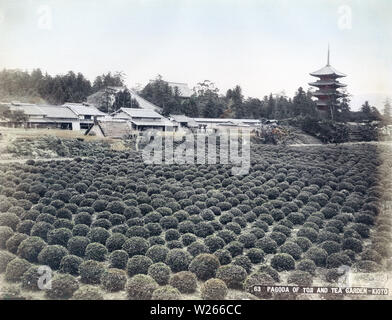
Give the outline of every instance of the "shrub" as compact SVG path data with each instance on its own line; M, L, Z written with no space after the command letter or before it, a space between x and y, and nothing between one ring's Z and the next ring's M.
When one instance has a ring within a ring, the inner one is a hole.
M134 300L151 300L153 292L158 288L158 285L154 279L149 276L142 274L138 274L129 279L126 288L127 294L129 299Z
M38 256L38 262L43 265L47 265L54 270L58 270L59 269L62 258L68 254L68 251L63 246L57 245L49 245L42 249Z
M5 272L7 265L10 261L16 258L16 256L9 252L5 251L0 251L0 273L1 273Z
M14 213L9 212L5 212L0 214L0 226L2 226L9 227L15 231L17 226L20 222L20 218Z
M188 270L188 267L191 261L191 256L188 252L181 249L173 249L168 252L165 263L170 267L173 272L178 272Z
M326 261L328 254L324 249L316 247L311 247L306 253L306 257L311 260L315 262L316 266L320 267L324 267L326 263Z
M234 265L238 265L244 268L247 272L248 274L250 271L252 266L252 262L251 261L247 256L243 255L239 255L233 260L232 264Z
M18 258L15 258L8 263L5 272L5 280L12 282L17 282L21 280L23 275L31 266L31 265L27 260Z
M101 283L104 289L109 292L114 292L123 290L127 281L127 277L125 272L123 270L117 269L112 268L107 270L102 273L101 279Z
M105 258L108 253L108 251L106 247L100 243L95 242L91 242L93 243L88 244L86 248L85 255L86 259L91 260L101 261L105 261Z
M35 266L31 266L23 275L21 279L22 287L24 289L34 291L38 291L39 289L38 285L38 281L41 275L39 272L39 267Z
M95 300L93 301L100 300L104 300L103 293L98 287L90 285L86 285L76 290L73 295L72 300Z
M143 238L139 237L132 237L125 242L122 248L122 249L128 253L129 257L131 257L135 255L144 255L147 251L149 247L149 245L148 241Z
M38 262L38 256L41 251L46 245L45 241L38 237L29 237L21 242L19 246L17 251L17 255L31 262Z
M60 272L65 273L67 273L75 276L79 275L79 267L82 262L83 262L83 259L75 255L67 255L62 258L62 259L60 263Z
M280 252L282 253L286 253L290 255L296 260L300 259L302 254L302 250L300 246L294 242L288 241L290 242L287 242L280 247Z
M367 249L363 251L361 255L361 260L364 260L373 261L379 264L381 263L383 258L382 257L376 250L371 249Z
M264 252L262 249L256 248L251 248L246 254L246 255L250 260L252 263L257 264L263 261L264 261Z
M72 232L73 236L83 236L83 237L87 236L87 235L90 230L90 229L87 225L83 224L78 224L73 227Z
M237 289L241 289L243 288L243 284L247 276L247 272L246 271L243 267L236 265L229 264L224 266L219 267L216 273L216 278L217 278L225 282L228 288Z
M229 230L222 230L217 232L217 236L224 240L226 244L231 243L229 242L235 241L237 237L233 231Z
M305 271L299 270L297 270L290 273L287 280L288 284L295 284L295 285L307 287L312 285L313 281L312 275L309 273Z
M50 230L54 229L54 227L50 224L46 222L40 221L42 222L38 222L32 227L31 232L31 236L36 236L41 238L46 241L47 239L47 235Z
M346 238L345 240L344 238L342 245L342 249L348 249L352 250L357 253L359 253L362 251L363 247L362 248L362 243L360 240L353 238Z
M105 229L101 227L94 227L93 229L92 227L87 235L91 242L97 242L103 244L104 246L106 242L110 235L110 233Z
M231 256L234 257L239 255L243 253L243 250L244 248L242 243L238 241L233 241L231 242L225 246L225 249L230 252Z
M309 239L313 243L317 241L318 237L318 232L315 230L311 228L306 228L302 227L304 228L299 229L297 233L297 236L300 237L304 237Z
M213 236L208 236L205 240L204 238L204 243L208 248L210 253L212 253L218 250L223 248L225 245L225 241L219 237L215 236L211 235Z
M89 284L99 284L100 282L101 276L105 269L102 263L98 262L94 260L88 260L83 262L82 262L79 267L79 273L81 277L81 281L84 283Z
M177 218L176 218L172 216L164 216L166 217L162 217L159 222L162 227L162 228L167 229L176 229L178 225L179 222L178 222Z
M214 254L218 259L221 265L225 265L230 263L232 259L232 255L231 254L228 250L224 249L221 249L214 252Z
M180 238L180 234L177 230L173 229L170 229L165 232L165 240L167 241L178 240Z
M321 245L320 247L324 249L328 254L329 255L339 252L341 249L341 248L340 244L334 241L324 241Z
M75 291L79 289L79 284L77 280L72 276L68 274L59 274L54 277L52 281L51 288L46 290L45 292L47 297L51 298L52 299L67 299L71 298Z
M303 271L305 271L313 275L315 274L316 267L315 262L309 259L304 259L300 261L299 262L297 265L297 269Z
M327 268L337 268L343 265L350 266L351 266L352 263L350 257L343 253L339 252L338 253L334 253L328 256L327 261Z
M260 272L266 273L271 276L274 280L274 281L279 283L280 281L279 273L276 270L269 266L264 264L265 265L261 265L259 269Z
M116 250L111 253L109 257L109 263L111 268L124 269L125 269L128 261L129 256L128 255L126 251L122 250Z
M123 246L127 238L126 236L120 233L113 233L106 241L105 245L108 251L111 252L113 251L122 249Z
M30 235L31 230L35 223L34 221L30 220L24 220L19 223L16 230L17 232L27 234L25 235ZM0 246L1 248L1 244L0 242ZM0 241L1 243L1 239Z
M176 288L182 293L192 293L196 291L197 285L197 280L196 276L192 272L186 271L182 271L172 275L169 280L169 285Z
M147 274L148 270L148 269L153 263L153 262L149 257L141 255L136 255L131 257L128 261L127 266L127 272L130 277L137 274Z
M72 236L72 231L66 228L60 228L58 229L50 230L47 236L48 240L48 244L53 245L60 245L66 247L69 240Z
M72 254L80 257L84 257L85 253L87 247L90 242L90 240L86 237L78 236L74 236L76 237L73 237L69 240L67 245L68 251Z
M271 266L275 269L280 272L281 271L293 270L295 267L295 262L294 258L290 255L285 253L279 253L275 255L274 255L271 260Z
M224 281L214 278L208 280L202 285L201 290L201 295L202 299L207 300L224 300L228 292L228 289Z
M274 240L269 237L265 237L265 238L257 240L255 244L255 246L261 249L266 253L269 254L276 253L278 246L275 240Z
M170 276L171 271L169 267L165 264L162 262L157 262L159 263L152 264L148 269L148 270L147 274L153 278L159 285L165 285L168 283Z
M199 237L204 238L214 233L215 230L214 229L209 223L205 222L200 222L194 226L194 231L195 235Z
M6 249L10 252L16 254L18 247L22 241L29 237L25 234L19 233L14 233L6 242Z
M284 233L274 231L274 232L271 233L269 237L275 241L278 245L279 246L283 244L286 240L287 237L283 234Z
M6 247L6 241L13 235L14 231L10 227L6 226L0 226L0 248L5 249Z
M183 234L180 239L181 239L182 242L184 246L188 246L189 245L197 240L197 237L194 235L190 233L185 233L187 234Z
M220 263L218 258L215 256L211 254L200 254L193 259L189 266L189 271L193 272L200 280L207 280L215 276L216 270L220 267Z
M272 297L272 295L270 292L266 292L262 290L258 291L254 290L255 285L256 286L265 285L273 285L275 284L275 280L267 273L263 272L257 272L250 274L246 279L244 283L244 287L246 291L260 298L264 299L268 299Z
M155 290L154 291L152 295L152 300L180 300L181 298L181 294L179 290L171 286L167 285L159 288Z
M243 233L238 237L238 241L242 243L243 244L245 248L252 248L254 245L257 239L257 238L254 234L250 233Z
M75 225L83 224L84 225L90 226L92 222L92 216L87 212L80 212L74 216L74 221Z

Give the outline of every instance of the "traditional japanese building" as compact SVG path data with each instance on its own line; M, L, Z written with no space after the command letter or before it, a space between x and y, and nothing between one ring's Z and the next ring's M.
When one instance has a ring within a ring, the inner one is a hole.
M314 81L308 84L315 87L319 89L312 94L317 98L317 102L316 100L318 110L325 114L331 112L331 115L335 107L338 103L338 99L345 95L339 91L339 88L346 87L346 84L340 83L337 79L347 76L333 68L330 64L330 52L328 47L327 65L319 70L318 70L309 74L312 76L319 78L315 83Z

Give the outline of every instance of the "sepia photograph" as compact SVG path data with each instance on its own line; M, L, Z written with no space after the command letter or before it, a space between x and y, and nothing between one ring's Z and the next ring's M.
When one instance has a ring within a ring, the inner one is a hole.
M8 301L51 300L71 305L76 300L107 300L142 310L145 319L199 316L250 317L250 310L278 300L313 301L391 300L392 272L392 1L388 0L69 0L0 0L0 306Z

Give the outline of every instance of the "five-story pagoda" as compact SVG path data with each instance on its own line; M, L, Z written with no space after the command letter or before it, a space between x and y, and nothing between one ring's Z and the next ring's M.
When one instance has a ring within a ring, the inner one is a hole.
M327 65L321 69L309 74L320 79L315 82L308 83L310 85L318 88L319 89L312 94L318 99L316 102L318 110L322 113L327 114L327 112L331 112L331 118L333 118L333 111L338 103L338 99L344 96L344 94L338 91L339 88L346 87L346 84L340 83L338 79L346 76L346 75L338 71L331 66L329 61L330 59L329 47L328 50Z

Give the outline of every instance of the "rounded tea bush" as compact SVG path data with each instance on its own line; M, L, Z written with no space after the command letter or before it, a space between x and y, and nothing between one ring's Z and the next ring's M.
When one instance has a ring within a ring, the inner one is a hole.
M31 267L31 265L27 260L18 258L15 258L8 263L5 272L5 280L12 282L19 282L22 278L23 274Z
M181 300L181 294L179 290L178 289L168 285L155 289L152 295L152 300Z
M19 246L22 241L28 238L29 237L25 234L21 233L14 233L6 242L6 249L10 252L16 254Z
M294 258L290 255L286 253L278 253L273 256L271 260L271 266L278 271L286 271L295 269L295 262Z
M252 263L250 259L245 255L240 255L236 257L235 257L233 261L232 262L233 265L238 265L244 268L247 272L247 273L251 273L250 272L252 265Z
M121 269L125 269L128 261L129 256L128 255L126 251L122 250L116 250L111 253L109 257L109 263L111 268Z
M26 239L21 242L19 246L17 251L17 255L31 262L38 262L38 256L42 249L46 247L46 245L45 241L38 237L33 236Z
M101 261L105 261L106 255L108 254L108 250L107 249L103 244L95 242L88 244L86 248L85 255L86 259L91 260Z
M166 259L169 249L162 245L154 245L148 249L146 253L146 256L150 258L153 262L164 262Z
M342 245L342 249L349 249L355 252L355 253L359 253L361 252L363 248L362 243L360 240L353 238L346 238L345 240L344 238Z
M46 290L45 293L48 298L53 299L69 299L71 298L75 291L79 289L79 284L76 278L68 274L58 274L52 279L51 288Z
M327 261L327 268L338 268L343 265L350 266L351 266L352 262L349 256L341 252L337 252L339 253L334 253L328 256Z
M69 253L83 258L85 256L85 252L88 245L89 245L90 241L87 237L79 236L74 236L68 241L67 246Z
M113 233L106 241L105 245L108 251L111 252L113 251L122 249L123 246L127 238L126 236L120 233Z
M35 266L31 266L23 275L21 279L22 287L24 289L34 291L39 291L38 282L41 275L39 272L39 267Z
M302 254L302 250L300 246L294 242L288 241L280 247L280 252L282 253L286 253L290 255L296 260L300 259Z
M115 292L123 290L127 281L127 277L125 271L118 269L111 268L103 272L101 278L101 283L104 289L109 292Z
M128 253L129 257L131 257L135 255L144 255L147 251L149 247L149 242L145 239L141 237L132 237L127 240L124 244L122 248L122 249Z
M102 293L101 289L95 286L90 285L86 285L82 287L81 287L77 290L75 292L72 297L72 300L95 300L93 301L100 300L104 300L103 291Z
M101 276L105 269L102 263L98 262L94 260L89 260L82 262L79 267L79 273L81 277L81 282L88 284L99 284L100 282Z
M264 255L265 255L263 250L259 248L250 248L246 254L246 255L250 260L253 264L256 264L261 262L264 261Z
M90 230L90 229L87 225L83 224L77 224L72 228L72 232L73 236L83 236L83 237L87 236L87 235Z
M317 241L318 237L318 232L312 228L306 228L303 227L299 229L297 233L297 237L303 237L308 238L311 242L315 243Z
M262 249L265 253L270 254L276 253L278 246L275 240L274 240L269 237L265 237L256 241L255 246L256 247Z
M231 256L234 257L242 254L244 248L242 243L238 241L232 241L223 248L230 252Z
M0 214L0 226L4 226L9 227L13 230L16 231L17 226L20 222L20 218L14 213L6 212Z
M172 275L169 280L169 285L176 288L182 293L192 293L196 291L197 285L197 279L196 275L191 272L187 271L182 271Z
M299 261L297 265L297 269L303 271L307 272L313 275L315 274L316 269L316 265L313 260L308 259L304 259L300 261Z
M260 272L266 273L271 276L274 280L274 281L279 283L280 282L280 278L279 274L275 269L268 265L263 264L263 265L260 266L259 271Z
M47 265L54 270L58 270L60 267L61 259L68 254L68 251L63 246L57 245L48 245L39 253L38 258L38 262L43 265Z
M78 276L79 274L79 267L80 265L83 261L83 259L75 255L67 255L62 258L62 259L60 263L60 272L65 273L72 274L70 275Z
M173 272L178 272L187 270L192 258L190 254L186 251L182 249L173 249L168 252L165 263L170 267Z
M228 289L224 281L223 281L219 279L213 278L208 280L202 285L201 290L201 295L202 299L207 300L224 300L227 295L228 291Z
M317 247L311 247L306 253L306 257L311 260L319 267L325 267L328 254L324 249Z
M289 284L294 284L299 286L303 286L307 287L312 285L313 281L312 275L309 273L305 271L300 270L296 270L296 271L291 272L288 277L287 282Z
M211 235L204 239L204 243L208 248L210 253L212 253L220 249L222 249L225 245L225 241L219 237Z
M294 241L295 243L299 245L303 252L305 252L312 246L312 242L307 238L303 237L297 237Z
M13 235L14 231L10 227L6 226L0 226L0 248L5 249L6 247L6 241Z
M87 235L91 242L97 242L103 244L104 246L106 242L110 235L110 234L105 228L99 227L94 227L93 229L92 227Z
M224 249L221 249L214 252L214 254L218 259L220 263L220 265L226 265L230 263L231 263L232 259L232 255L231 254L228 250Z
M218 258L215 256L211 254L200 254L193 259L189 266L189 271L193 272L197 277L198 279L203 280L207 280L214 277L216 273L216 270L220 267L220 263Z
M7 265L10 261L16 258L17 257L13 254L9 252L5 251L0 251L0 273L1 273L5 272Z
M237 289L241 289L243 288L243 284L247 276L247 274L246 270L242 267L237 265L230 264L228 265L222 266L217 270L216 274L216 278L217 278L225 282L228 288Z
M53 245L60 245L66 247L68 242L70 238L72 238L72 231L66 228L59 228L49 231L47 236L48 242L48 244Z
M126 287L127 295L130 300L151 300L153 292L159 287L155 280L151 277L147 275L142 274L138 274L129 279Z
M135 255L128 260L127 267L127 272L130 277L137 274L147 274L148 270L148 269L153 263L153 262L149 257L141 255Z
M169 267L165 264L163 262L159 262L151 265L148 269L148 270L147 274L153 278L159 285L167 285L170 278L171 271Z

